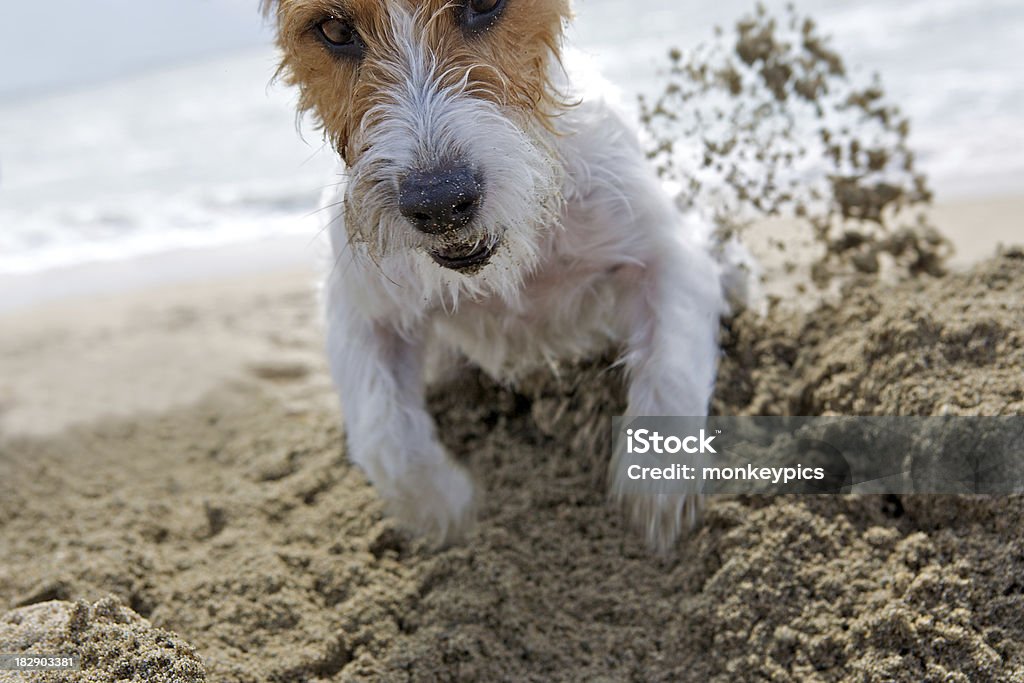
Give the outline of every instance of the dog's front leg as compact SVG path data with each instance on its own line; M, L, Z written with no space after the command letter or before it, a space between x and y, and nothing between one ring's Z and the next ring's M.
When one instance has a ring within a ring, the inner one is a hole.
M332 283L327 299L328 351L331 374L341 399L350 459L361 467L387 504L390 511L404 524L436 544L443 544L458 538L472 521L474 486L465 470L453 462L437 439L433 420L426 410L422 366L422 344L398 332L385 322L367 320L346 298L338 283Z
M724 310L718 267L706 250L671 242L631 278L624 309L630 331L624 360L629 380L627 416L671 416L706 417L716 375L720 318ZM681 533L697 524L702 503L698 481L674 483L671 492L646 491L628 479L622 450L615 450L610 471L610 492L653 549L664 552L672 547ZM694 458L690 465L699 464Z

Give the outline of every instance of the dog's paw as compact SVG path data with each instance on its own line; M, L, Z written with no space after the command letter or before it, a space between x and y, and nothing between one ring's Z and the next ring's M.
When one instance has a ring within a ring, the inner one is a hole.
M401 524L423 538L434 547L441 547L463 540L475 521L475 485L465 469L446 459L440 462L419 466L405 474L402 485L385 495L389 510Z
M704 502L703 496L697 493L645 493L631 492L614 496L613 501L622 511L633 528L643 535L649 549L653 552L664 555L672 551L680 537L690 532L699 525Z

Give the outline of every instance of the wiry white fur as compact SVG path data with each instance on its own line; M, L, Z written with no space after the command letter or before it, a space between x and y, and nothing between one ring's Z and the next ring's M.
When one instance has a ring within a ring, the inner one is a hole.
M399 86L384 94L381 103L368 112L352 144L365 150L349 171L342 217L336 217L335 228L347 227L344 242L333 241L342 267L354 259L362 270L372 267L372 293L364 302L378 315L386 308L406 326L416 326L432 304L439 302L450 311L458 308L461 298L480 299L493 294L509 302L519 295L520 278L537 266L539 235L556 224L560 169L537 126L524 117L517 122L493 103L474 96L465 79L455 85L445 86L438 59L417 42L417 26L425 19L396 7L390 18L399 50L388 63ZM438 238L414 231L397 209L399 179L413 169L428 168L452 158L465 158L474 163L483 174L486 191L471 241L501 243L488 270L501 269L504 277L482 274L472 277L438 267L426 251ZM419 298L409 296L409 290L418 292Z
M630 415L706 415L716 372L719 317L726 312L720 264L711 256L708 231L683 221L646 161L633 130L604 97L573 88L583 78L561 77L559 85L569 100L581 102L554 119L557 135L469 93L465 84L442 87L436 59L417 41L417 17L397 11L391 18L401 46L391 62L400 85L366 116L357 144L364 148L346 186L325 196L334 259L326 287L329 361L344 409L350 453L403 521L441 542L457 537L472 520L474 488L469 476L451 460L438 441L424 403L425 354L459 354L496 377L507 378L557 359L579 357L621 343L629 379ZM479 272L464 274L438 266L427 253L435 237L418 233L397 211L398 181L410 169L427 167L456 153L467 159L484 175L486 193L470 240L497 241L499 250ZM640 496L628 493L613 462L610 494L630 511L653 545L666 548L695 517L699 494Z

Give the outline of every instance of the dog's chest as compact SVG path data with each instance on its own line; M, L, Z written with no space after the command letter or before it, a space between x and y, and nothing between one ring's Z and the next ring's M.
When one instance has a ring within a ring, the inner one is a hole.
M563 359L573 359L603 350L623 336L624 332L617 306L623 289L619 274L610 269L596 271L591 268L574 267L562 262L553 262L525 285L518 306L514 308L496 299L462 306L456 314L436 317L434 327L440 342L456 348L470 360L495 377L512 378L528 370Z

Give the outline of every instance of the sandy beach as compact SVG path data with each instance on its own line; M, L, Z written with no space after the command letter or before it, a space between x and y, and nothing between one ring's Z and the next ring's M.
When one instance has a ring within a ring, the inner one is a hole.
M620 379L596 361L529 378L514 392L472 373L434 391L431 401L442 439L470 468L486 492L479 522L467 545L431 553L385 518L373 491L345 458L341 417L324 366L312 268L296 263L291 268L90 294L7 313L0 321L0 608L15 610L0 619L0 651L31 643L74 644L102 667L120 666L125 680L296 681L399 680L1024 681L1024 501L1019 497L715 497L702 527L668 560L653 559L605 502L601 446L608 418L622 409ZM994 247L1021 241L1019 198L977 201L939 209L939 225L961 249L948 277L856 289L836 308L735 319L723 332L725 351L714 408L722 414L1021 414L1024 410L1024 251ZM43 622L57 625L58 643L24 636ZM82 673L39 676L46 681L98 680Z

